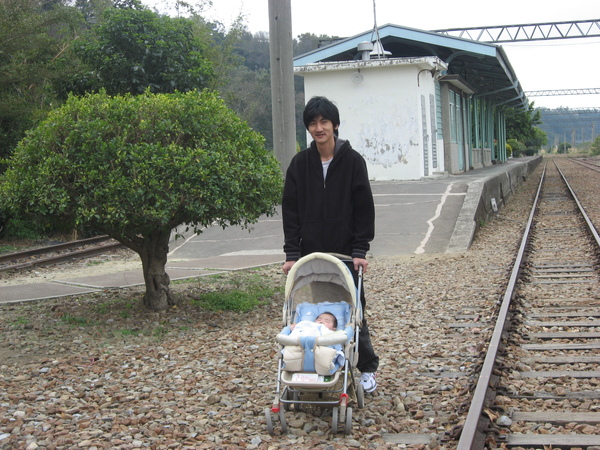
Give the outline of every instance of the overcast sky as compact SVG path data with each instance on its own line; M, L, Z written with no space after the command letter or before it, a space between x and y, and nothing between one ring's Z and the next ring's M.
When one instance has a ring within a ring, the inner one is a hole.
M375 0L376 22L380 26L388 23L425 30L524 24L578 20L600 20L600 2L596 0L565 0L561 1L521 0L504 0L500 2L483 2L479 0L422 0L418 2L405 2L398 0ZM527 43L501 43L511 64L525 91L593 88L600 88L600 38L584 38L546 41L535 41ZM292 33L294 37L306 32L347 37L372 30L375 22L373 0L291 0L292 12ZM251 32L269 31L268 0L213 0L213 6L205 11L203 15L211 20L218 20L228 27L240 13ZM600 107L600 94L586 95L529 98L538 106L553 107ZM142 0L147 4L157 0ZM163 0L161 4L169 3Z

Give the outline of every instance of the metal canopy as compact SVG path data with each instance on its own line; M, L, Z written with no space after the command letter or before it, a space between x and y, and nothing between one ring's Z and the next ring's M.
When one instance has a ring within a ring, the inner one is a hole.
M528 101L502 47L497 45L479 42L391 24L387 24L378 28L378 34L385 50L391 52L391 58L435 56L448 63L448 75L457 75L475 90L475 97L485 97L497 105L504 105L516 108L528 108ZM372 30L355 36L343 39L295 58L293 63L296 67L319 62L329 62L359 60L358 44L365 41L372 41L375 34Z

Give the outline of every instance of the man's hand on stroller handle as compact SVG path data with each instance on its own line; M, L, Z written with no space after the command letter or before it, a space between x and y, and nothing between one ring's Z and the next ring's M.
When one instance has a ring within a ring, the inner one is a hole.
M362 267L362 270L363 274L366 273L368 264L369 264L367 260L362 258L353 258L354 269L357 271Z
M282 267L282 269L285 275L287 275L291 269L292 267L296 262L297 261L285 261L285 262Z

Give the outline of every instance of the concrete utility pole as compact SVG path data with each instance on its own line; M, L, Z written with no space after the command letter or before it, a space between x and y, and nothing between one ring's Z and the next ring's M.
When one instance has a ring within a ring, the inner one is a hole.
M290 162L295 153L296 147L295 111L293 61L293 45L291 19L291 0L269 0L269 31L272 108L273 136L274 153L284 174Z

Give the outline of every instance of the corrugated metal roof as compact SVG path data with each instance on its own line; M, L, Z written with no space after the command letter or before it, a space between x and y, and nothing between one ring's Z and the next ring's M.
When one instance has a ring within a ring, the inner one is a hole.
M498 45L486 43L391 24L387 24L377 28L377 33L385 50L391 52L391 58L435 56L448 63L448 74L458 76L475 89L475 96L488 96L495 104L527 109L528 103L517 77L502 47ZM361 59L357 49L358 43L376 40L376 33L372 30L338 41L295 58L294 67L320 62L348 61Z

